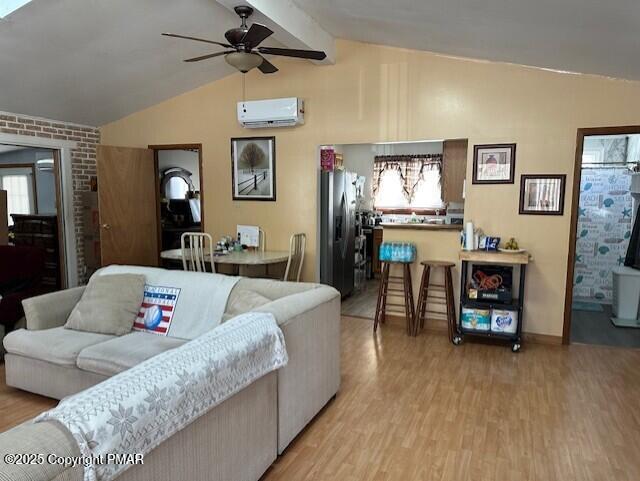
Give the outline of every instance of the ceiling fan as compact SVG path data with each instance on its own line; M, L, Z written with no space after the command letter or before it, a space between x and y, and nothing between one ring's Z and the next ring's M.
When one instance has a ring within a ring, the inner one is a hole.
M226 48L227 50L184 60L186 62L196 62L224 55L226 62L244 73L256 67L264 74L274 73L279 70L260 54L292 57L315 60L323 60L326 56L325 52L319 51L266 47L259 47L260 43L273 34L272 30L265 26L257 23L247 26L247 20L252 14L254 10L248 6L237 6L233 9L241 19L241 26L228 30L225 34L228 43L224 43L200 38L170 33L163 33L164 36L180 38L217 45Z

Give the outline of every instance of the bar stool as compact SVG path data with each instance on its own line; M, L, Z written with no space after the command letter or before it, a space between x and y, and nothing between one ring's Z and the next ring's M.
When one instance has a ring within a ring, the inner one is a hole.
M452 274L451 268L455 267L455 263L446 261L426 260L421 262L423 270L416 309L416 318L413 323L414 331L413 335L417 335L424 326L426 314L431 314L446 315L448 326L448 332L450 340L452 341L456 331L456 318ZM430 283L430 277L432 269L436 269L442 267L444 276L444 284L438 284ZM446 306L446 314L440 311L427 309L428 303ZM438 295L434 295L434 290Z
M382 271L373 330L376 332L378 325L385 322L385 318L388 313L402 315L406 317L406 329L407 335L413 335L414 329L413 323L415 318L415 308L413 300L413 294L410 265L414 262L390 261L384 261ZM391 265L397 265L401 267L403 271L403 276L390 276L390 270ZM387 303L387 297L404 297L404 303ZM405 312L393 311L387 311L387 307L403 308Z

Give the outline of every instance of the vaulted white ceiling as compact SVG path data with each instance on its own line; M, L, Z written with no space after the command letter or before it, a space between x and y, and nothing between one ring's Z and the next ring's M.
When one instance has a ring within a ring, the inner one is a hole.
M0 22L0 110L15 112L93 125L101 125L234 72L221 58L212 61L186 64L181 59L217 51L218 46L162 37L161 32L175 32L223 41L223 32L240 24L236 15L212 0L34 0Z
M10 111L93 125L101 125L234 72L222 58L186 65L181 59L217 51L218 47L159 36L166 31L222 40L224 31L238 25L239 19L230 9L235 2L228 0L35 0L0 21L0 110ZM392 0L237 0L254 5L258 11L254 19L270 26L277 33L266 44L302 48L321 48L331 51L334 37L477 58L640 80L640 1L632 0Z
M640 80L640 0L364 0L293 0L336 37L473 58L503 61L546 68Z

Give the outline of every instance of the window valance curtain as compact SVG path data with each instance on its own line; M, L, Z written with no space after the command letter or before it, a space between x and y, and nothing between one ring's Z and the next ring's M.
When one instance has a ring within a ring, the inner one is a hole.
M416 187L421 180L424 180L424 174L428 171L437 170L440 177L442 170L442 154L421 154L419 155L397 155L375 156L372 182L373 196L375 198L379 188L382 174L388 170L395 170L399 172L400 177L403 187L403 193L409 204L414 196Z

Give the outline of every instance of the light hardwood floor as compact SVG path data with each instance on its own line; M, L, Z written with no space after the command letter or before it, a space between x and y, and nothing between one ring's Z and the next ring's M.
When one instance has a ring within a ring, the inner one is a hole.
M344 317L342 331L342 386L338 395L284 453L263 477L263 481L338 480L342 481L373 480L565 481L572 480L640 480L640 351L580 345L567 347L526 344L520 354L513 354L508 347L467 342L458 348L449 344L444 334L423 331L416 339L405 336L402 326L384 325L374 337L370 320ZM54 401L0 387L0 428L4 429L34 415L52 405Z
M424 332L417 338L406 337L403 327L383 325L377 336L372 335L371 320L344 318L342 342L342 387L338 396L273 466L263 481L290 480L399 480L478 480L497 481L640 480L640 351L577 345L567 347L525 344L521 353L513 354L508 347L467 342L458 347L451 345L444 334Z

